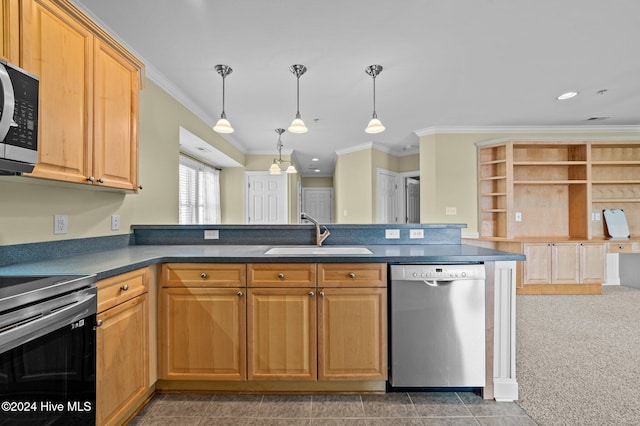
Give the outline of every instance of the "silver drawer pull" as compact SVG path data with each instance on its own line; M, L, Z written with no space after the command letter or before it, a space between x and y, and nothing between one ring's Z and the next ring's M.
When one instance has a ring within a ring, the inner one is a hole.
M243 296L243 292L242 291L238 291L237 294L238 297L242 297Z
M127 291L129 288L130 287L126 284L125 284L119 288L123 291Z
M207 274L204 272L202 272L200 276L202 279L206 279L207 278Z
M356 274L352 272L350 274L349 272L349 277L353 279L357 278L356 277Z
M96 328L102 326L103 322L103 320L97 320L96 322L96 326L95 326Z
M282 279L286 278L285 277L283 273L279 273L278 276L278 278L282 280Z

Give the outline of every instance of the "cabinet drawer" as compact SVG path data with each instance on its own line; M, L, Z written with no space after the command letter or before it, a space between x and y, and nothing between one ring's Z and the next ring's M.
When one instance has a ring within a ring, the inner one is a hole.
M316 264L287 264L269 263L267 264L247 264L248 286L253 287L316 287Z
M98 294L98 313L115 306L123 302L147 292L148 288L149 276L148 268L143 268L102 280L97 282Z
M163 287L244 287L246 282L246 269L244 264L210 264L204 263L200 264L194 263L185 264L179 263L172 263L162 265L162 283Z
M387 287L387 267L386 263L332 263L330 264L318 264L318 285L324 287Z
M611 253L633 253L634 251L634 245L636 244L629 242L611 242L609 243L608 252Z

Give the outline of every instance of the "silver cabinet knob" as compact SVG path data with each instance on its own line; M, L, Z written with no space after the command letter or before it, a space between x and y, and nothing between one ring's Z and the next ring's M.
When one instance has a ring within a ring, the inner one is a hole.
M93 183L95 180L96 179L92 176L88 177L86 180L89 182Z
M143 188L142 184L141 186L140 184L138 187L139 190L142 190Z
M310 291L309 294L310 297L314 297L315 295L316 294L312 291Z
M103 320L97 320L96 323L96 327L98 327L102 326L103 322Z
M357 278L356 277L356 274L352 272L350 274L349 272L349 277L353 279Z
M242 291L238 291L237 294L238 297L242 297L243 296L243 292Z
M207 278L207 274L204 272L202 272L200 276L202 279L206 279Z
M102 183L104 183L104 179L103 178L99 178L97 181L97 182Z
M283 280L285 277L283 273L279 273L278 276L279 279Z
M123 291L127 291L129 288L130 287L126 284L122 286L119 288Z
M318 294L322 297L326 296L324 295L326 294L322 291Z

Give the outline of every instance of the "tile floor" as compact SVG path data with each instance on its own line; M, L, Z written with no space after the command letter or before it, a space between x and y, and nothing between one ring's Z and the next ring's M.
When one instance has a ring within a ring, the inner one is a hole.
M339 426L391 425L395 426L412 425L521 425L536 426L535 422L515 403L486 401L472 392L436 392L432 393L397 393L354 395L214 395L192 394L157 394L129 424L133 426L168 425L250 425L271 426L275 425L308 426L326 425Z

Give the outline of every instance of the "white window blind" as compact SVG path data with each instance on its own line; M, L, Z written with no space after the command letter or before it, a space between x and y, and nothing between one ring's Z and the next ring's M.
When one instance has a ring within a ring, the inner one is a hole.
M179 224L219 224L221 220L220 209L220 195L219 174L218 170L208 165L192 159L184 155L180 155L179 164Z

